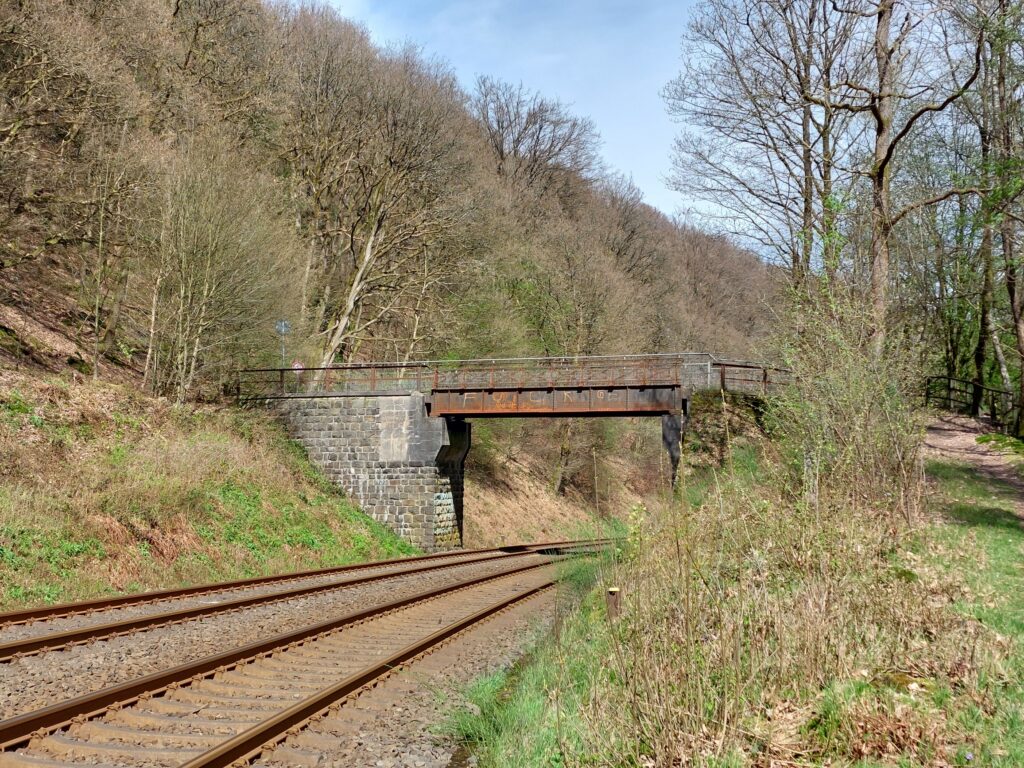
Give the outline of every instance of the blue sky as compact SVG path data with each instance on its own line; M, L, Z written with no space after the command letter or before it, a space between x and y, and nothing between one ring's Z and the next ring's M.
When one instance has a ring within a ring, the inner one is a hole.
M678 72L681 38L691 0L673 3L655 0L567 0L560 2L525 0L331 0L345 17L364 23L378 44L411 41L450 62L463 84L470 85L479 73L522 84L571 105L574 112L593 118L602 138L602 154L611 168L632 177L649 203L670 214L683 205L680 195L667 189L663 178L669 172L671 143L677 129L666 113L659 91Z

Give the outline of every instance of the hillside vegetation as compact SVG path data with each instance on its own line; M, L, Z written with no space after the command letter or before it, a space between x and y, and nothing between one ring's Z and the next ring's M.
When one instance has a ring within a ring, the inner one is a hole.
M771 269L729 240L697 231L648 207L634 184L602 166L597 128L556 100L486 76L464 89L445 65L410 46L382 49L325 3L248 0L30 0L0 7L0 210L0 362L37 369L64 370L129 382L174 402L216 401L229 391L238 367L427 358L659 352L698 349L751 357L765 333L778 292ZM572 487L591 497L594 460L608 456L607 432L596 422L534 422L503 434L531 451L556 494ZM283 340L274 331L279 319L291 324Z
M753 254L672 221L643 203L638 188L602 167L597 129L564 105L518 86L483 77L467 93L444 64L407 47L383 50L326 4L222 0L125 0L117 3L31 0L0 9L0 87L6 95L0 127L0 205L3 350L9 355L99 372L123 365L141 371L148 389L175 399L214 398L236 366L281 362L274 321L290 320L287 356L311 365L345 361L458 355L583 354L708 348L742 354L761 336L763 303L773 293L768 270ZM57 323L71 332L73 347L48 350L42 336Z
M66 378L2 374L0 381L0 607L85 598L114 591L128 591L274 573L411 554L415 550L354 507L310 466L301 450L265 415L228 409L176 408L122 385L71 381Z

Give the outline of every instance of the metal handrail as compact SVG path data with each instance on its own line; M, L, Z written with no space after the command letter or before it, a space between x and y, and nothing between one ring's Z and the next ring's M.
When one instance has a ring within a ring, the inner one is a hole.
M574 366L611 362L654 361L674 361L690 357L710 360L714 365L735 368L745 368L789 373L788 369L752 361L728 359L711 353L683 352L679 353L659 353L647 355L615 355L506 358L484 358L425 360L402 362L375 362L349 363L322 367L304 366L301 370L312 371L423 368L457 367L462 368L480 365L512 365L517 366L528 363L541 363L550 366L563 363ZM292 370L288 368L241 368L240 373L275 373L281 370Z
M1014 393L1010 391L992 387L969 380L955 377L936 375L927 376L926 383L926 387L934 380L944 380L950 383L954 382L962 384L972 388L979 388L983 391L1006 396L1011 398L1014 397Z
M374 391L477 389L499 390L544 387L569 387L678 386L691 385L699 377L710 390L718 380L724 390L730 382L738 389L759 389L766 394L770 387L788 380L789 372L785 369L743 360L731 360L708 353L683 352L642 355L615 355L514 358L485 358L461 360L426 360L402 362L368 362L305 368L255 368L237 371L236 393L240 400L280 396L314 396L316 392L351 393Z

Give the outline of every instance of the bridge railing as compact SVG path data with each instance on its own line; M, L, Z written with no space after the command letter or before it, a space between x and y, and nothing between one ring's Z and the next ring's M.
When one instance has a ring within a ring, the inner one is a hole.
M651 355L524 358L420 361L393 363L359 363L317 368L266 368L239 370L236 390L241 401L295 397L311 397L349 394L447 390L515 390L545 388L607 388L677 386L700 390L723 390L763 394L789 381L787 371L750 362L723 360L706 353L676 353Z
M1018 418L1017 402L1014 394L1006 390L984 386L973 381L946 376L929 376L926 381L925 390L925 405L937 407L945 410L972 415L977 407L977 415L987 416L994 425L1006 431L1015 428Z

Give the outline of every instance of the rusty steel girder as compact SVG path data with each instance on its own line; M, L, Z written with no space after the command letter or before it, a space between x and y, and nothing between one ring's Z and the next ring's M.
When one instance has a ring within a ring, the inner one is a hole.
M511 417L614 416L657 415L676 413L682 410L688 395L680 385L640 387L626 385L617 387L527 388L505 389L434 389L427 398L428 413L433 416L471 417Z

